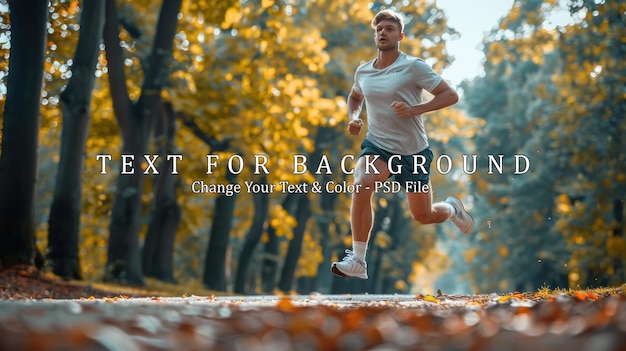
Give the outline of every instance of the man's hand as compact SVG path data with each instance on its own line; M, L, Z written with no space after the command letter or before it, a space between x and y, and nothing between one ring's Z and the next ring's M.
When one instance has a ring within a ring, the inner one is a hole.
M350 122L348 126L348 132L352 135L359 135L361 132L361 130L363 123L361 119L355 119L351 121Z
M399 117L404 118L408 118L413 116L414 114L412 111L412 106L404 102L403 102L396 101L392 102L391 106L395 111Z

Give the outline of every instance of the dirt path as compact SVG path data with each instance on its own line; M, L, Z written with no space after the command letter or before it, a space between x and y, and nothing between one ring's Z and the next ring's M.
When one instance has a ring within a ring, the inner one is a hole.
M211 297L197 296L174 298L88 298L68 300L26 300L0 301L0 350L240 350L244 351L319 350L620 350L626 350L626 299L622 296L580 296L560 295L550 299L543 299L531 294L456 296L374 295L314 295L282 297L276 296Z

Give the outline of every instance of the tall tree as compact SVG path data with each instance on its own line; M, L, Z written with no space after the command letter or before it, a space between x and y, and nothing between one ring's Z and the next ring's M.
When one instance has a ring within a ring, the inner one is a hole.
M310 204L310 200L307 194L300 194L297 199L297 201L294 205L298 208L295 211L294 216L297 224L293 231L293 237L290 239L287 251L278 284L278 288L285 293L289 293L293 290L294 276L302 248L303 238L309 222L309 218L311 214Z
M269 227L267 231L267 239L264 244L263 249L263 256L261 266L261 275L262 291L268 293L273 292L276 286L277 276L277 272L281 262L280 248L281 236L288 237L293 229L296 225L293 214L298 208L297 204L300 194L289 193L282 199L281 204L273 209L276 213L270 216L269 222Z
M176 191L178 187L178 181L174 172L179 167L173 168L180 159L167 156L174 153L174 139L176 122L175 114L170 103L164 103L162 112L157 121L155 133L155 139L159 151L158 154L161 160L159 173L156 177L154 188L154 196L149 224L142 250L142 267L144 275L168 282L174 282L173 259L174 244L176 233L181 217L181 208L177 201Z
M249 266L252 261L252 256L256 247L260 241L263 234L267 228L267 221L269 206L269 193L265 192L260 192L251 195L254 205L254 213L250 227L245 237L239 257L237 261L237 267L233 290L235 293L244 294L248 291L247 283L249 280ZM267 185L266 177L262 176L258 183L263 185Z
M11 75L8 79L2 134L2 153L0 157L0 242L0 268L23 264L32 265L38 252L35 243L35 189L37 174L37 159L42 83L47 31L48 0L23 1L9 0L11 28L11 45L9 69Z
M211 228L209 241L206 253L203 277L203 282L204 286L210 289L221 291L227 291L227 273L230 269L227 265L229 258L230 233L233 221L233 215L237 194L225 194L218 195L215 201L214 216ZM227 171L226 180L229 185L237 182L237 175Z
M82 186L82 173L84 165L85 151L90 119L90 103L95 80L94 72L98 58L104 23L104 0L85 1L81 13L79 37L73 61L72 74L67 86L61 95L61 100L63 111L63 119L60 155L53 200L50 210L48 236L48 245L49 251L47 257L55 274L66 279L83 279L79 263L79 235Z
M128 95L124 76L122 51L119 44L120 40L118 26L119 20L115 0L106 0L106 21L104 35L109 71L109 79L114 110L122 133L122 154L133 155L134 167L133 172L119 172L110 225L110 234L107 255L107 266L105 270L105 281L118 281L132 285L144 285L139 245L139 235L141 223L142 196L144 181L144 175L139 166L147 148L148 132L159 111L161 104L161 91L167 80L169 69L167 65L172 53L172 46L177 24L181 0L164 0L161 6L157 26L150 53L145 62L143 82L139 99L133 103Z

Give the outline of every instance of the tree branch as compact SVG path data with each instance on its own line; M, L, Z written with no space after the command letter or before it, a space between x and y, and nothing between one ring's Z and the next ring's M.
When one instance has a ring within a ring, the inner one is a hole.
M118 17L115 0L107 0L105 8L105 24L103 34L108 71L108 77L114 113L119 124L123 140L127 141L130 140L129 129L130 131L130 122L132 110L132 104L130 99L128 93L124 71L123 56L119 41Z
M207 134L200 128L193 118L188 117L181 113L178 113L177 115L184 125L198 138L208 145L212 151L225 151L229 146L232 139L218 140L214 137Z

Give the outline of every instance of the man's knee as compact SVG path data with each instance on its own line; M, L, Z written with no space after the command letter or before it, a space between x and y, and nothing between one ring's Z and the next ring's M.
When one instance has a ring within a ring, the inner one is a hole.
M357 193L361 193L368 194L373 193L375 187L374 187L376 179L372 177L361 176L357 176L354 180L355 192Z

